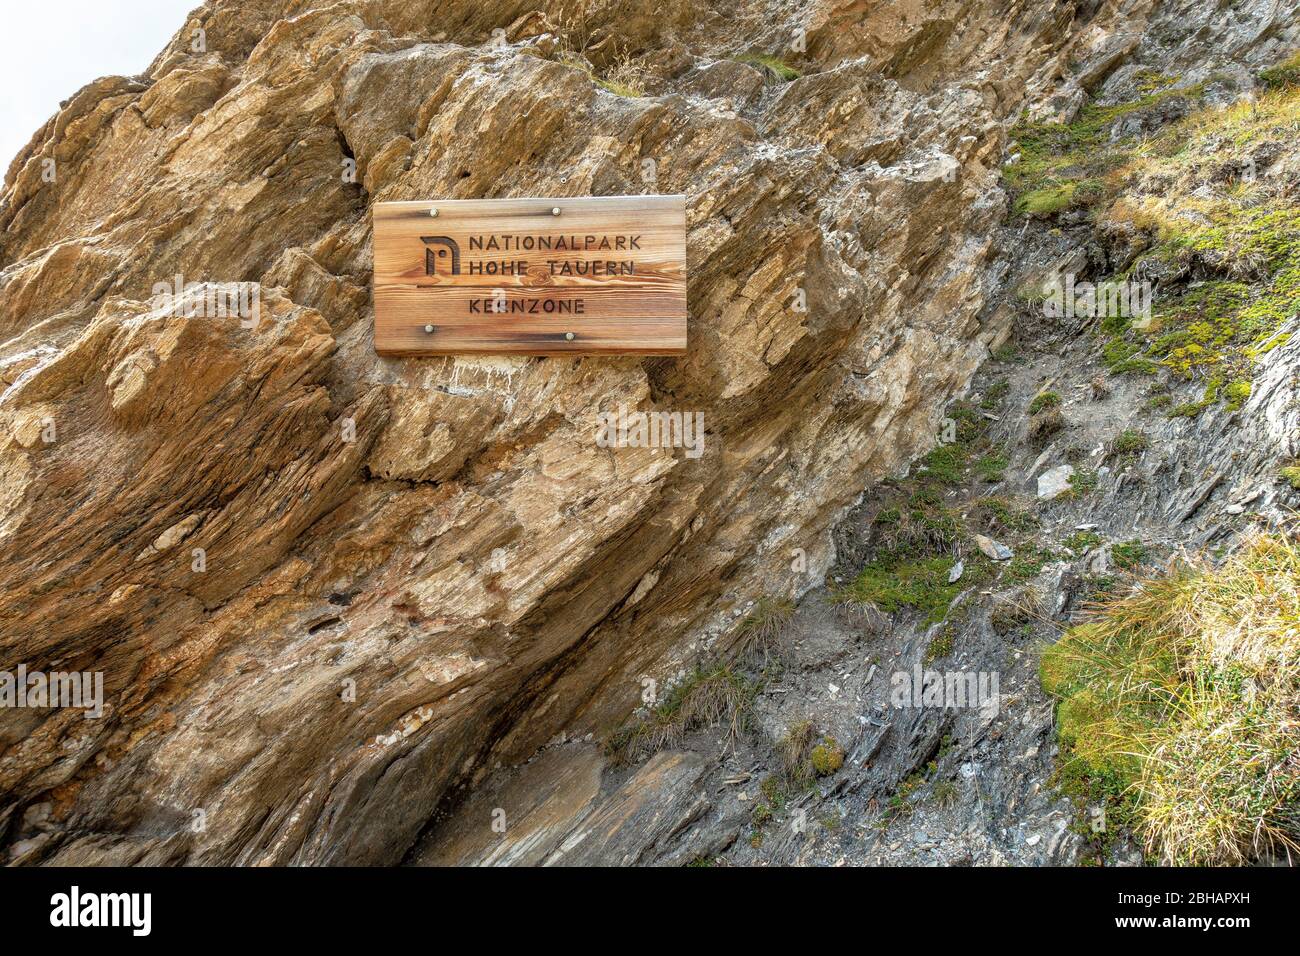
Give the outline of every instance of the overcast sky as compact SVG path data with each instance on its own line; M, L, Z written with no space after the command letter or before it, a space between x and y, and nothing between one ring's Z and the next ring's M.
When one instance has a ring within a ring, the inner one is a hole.
M174 33L184 24L186 13L202 4L202 0L6 0L0 14L0 176L38 127L57 111L58 105L91 80L107 75L141 74Z

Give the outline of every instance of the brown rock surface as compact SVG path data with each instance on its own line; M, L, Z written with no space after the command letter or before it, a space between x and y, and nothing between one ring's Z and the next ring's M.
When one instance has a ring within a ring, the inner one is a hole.
M810 3L798 18L772 0L708 3L587 2L583 20L516 1L223 0L197 10L143 77L101 79L74 95L8 168L0 217L0 666L103 671L108 705L98 721L69 710L0 711L0 845L10 863L393 863L403 858L442 801L557 737L605 736L638 702L641 677L679 671L748 599L815 585L830 558L829 528L865 487L932 445L935 419L1003 329L979 326L990 234L1005 208L997 177L1006 125L1085 29L1104 30L1110 4L1085 23L1068 2ZM692 346L685 359L379 359L371 345L369 204L379 200L648 192L687 194ZM596 413L619 405L705 413L705 454L596 447ZM259 283L260 321L177 317L151 303L155 283ZM785 84L731 59L752 49L783 51L802 27L808 50L788 56L806 75ZM595 76L636 68L647 95L618 96L560 57L586 54ZM790 573L794 548L808 552L809 574Z

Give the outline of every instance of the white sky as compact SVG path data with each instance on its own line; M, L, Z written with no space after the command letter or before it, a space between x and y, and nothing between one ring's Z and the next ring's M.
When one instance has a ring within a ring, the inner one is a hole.
M0 176L38 127L57 111L58 105L91 80L108 75L134 75L144 72L154 57L183 24L189 11L200 6L203 0L6 0L0 15Z

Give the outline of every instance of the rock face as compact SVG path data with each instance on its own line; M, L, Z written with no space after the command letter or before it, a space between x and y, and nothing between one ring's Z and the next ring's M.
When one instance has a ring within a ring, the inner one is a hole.
M1211 3L928 2L884 4L812 0L796 15L774 0L649 5L628 0L545 6L509 1L220 0L197 10L142 77L100 79L73 96L8 167L0 219L0 668L103 672L106 703L100 720L72 710L0 710L0 846L11 863L385 864L402 860L438 811L556 739L606 738L640 702L643 677L667 678L734 636L730 624L748 600L808 591L832 563L831 529L865 489L933 446L942 408L1007 332L1008 315L984 306L997 282L993 238L1006 210L998 175L1007 127L1026 107L1073 95L1057 81L1067 62L1096 62L1094 83L1144 44L1148 23L1214 17ZM384 200L644 193L687 194L691 354L681 359L379 359L371 346L369 203ZM639 862L645 855L608 822L629 817L662 834L691 818L696 761L668 754L637 772L676 787L673 801L649 806L634 779L597 808L590 746L544 779L580 822L574 832L529 809L538 846L510 849L515 862ZM705 454L597 447L596 413L620 406L705 413ZM159 304L158 287L193 284L180 303L193 306L222 283L256 284L257 314L200 318ZM1284 42L1257 2L1236 11L1242 57ZM421 860L491 862L494 850L453 834L421 849ZM756 50L780 55L803 72L793 82L736 58Z

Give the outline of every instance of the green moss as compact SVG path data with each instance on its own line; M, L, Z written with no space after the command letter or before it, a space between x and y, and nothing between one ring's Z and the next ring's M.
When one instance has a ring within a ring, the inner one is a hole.
M1025 533L1033 530L1038 524L1037 518L1032 513L1015 507L1004 498L997 496L984 496L975 501L971 513L985 530L994 533L1004 532L1015 533Z
M968 457L966 449L958 443L937 446L921 460L928 476L944 484L955 485L962 481Z
M1227 408L1232 411L1241 408L1252 392L1252 384L1248 381L1237 380L1229 383L1225 388L1224 395L1227 400Z
M783 784L781 779L775 775L765 778L760 785L760 789L772 810L779 812L784 809L789 797L788 791Z
M779 58L773 55L751 53L735 58L740 62L746 63L769 71L783 81L788 82L798 79L801 75L799 71L787 65Z
M1222 398L1232 410L1240 407L1250 395L1250 372L1255 358L1278 345L1280 328L1295 312L1300 286L1300 217L1294 206L1273 204L1254 208L1235 208L1229 204L1213 210L1210 224L1189 226L1157 247L1146 259L1201 262L1205 268L1228 269L1236 263L1251 262L1262 277L1251 281L1234 278L1209 279L1158 305L1154 325L1160 332L1148 345L1145 356L1131 334L1108 342L1102 356L1113 371L1120 371L1127 363L1157 360L1177 378L1190 379L1203 374L1219 380L1211 400L1181 405L1178 415L1192 416Z
M927 666L938 660L948 656L953 652L955 633L953 626L949 623L938 629L928 645L924 658L924 662Z
M1279 474L1281 478L1288 482L1292 489L1296 490L1300 490L1300 464L1285 467L1280 470Z
M1149 85L1145 94L1130 102L1112 105L1086 104L1075 122L1070 124L1021 122L1010 132L1019 149L1020 160L1004 169L1004 177L1016 197L1016 211L1029 215L1046 215L1073 206L1092 206L1104 200L1115 191L1112 174L1131 156L1138 144L1132 138L1112 141L1111 133L1116 122L1131 114L1158 108L1163 101L1175 97L1198 97L1201 90L1172 91L1162 79L1160 84Z
M1122 336L1116 335L1109 340L1103 349L1102 358L1108 370L1114 374L1126 374L1153 375L1158 373L1162 367L1159 361L1141 354L1142 347L1128 341Z
M1223 381L1221 376L1215 375L1209 379L1201 399L1197 401L1180 403L1170 410L1167 417L1174 418L1184 417L1192 418L1197 416L1206 409L1216 404Z
M845 759L845 752L833 737L826 736L821 743L814 747L811 754L811 762L815 774L820 777L827 776L836 772L842 767Z
M856 599L873 604L881 610L890 613L906 610L920 611L926 623L936 623L945 619L952 601L966 584L960 581L952 585L946 582L954 562L950 556L938 556L918 560L897 562L875 561L865 567L849 589Z
M1087 207L1099 224L1134 236L1141 253L1121 274L1104 281L1134 281L1151 276L1160 277L1151 322L1138 325L1123 316L1102 317L1102 359L1111 374L1151 376L1166 373L1176 379L1212 381L1206 398L1174 408L1175 417L1192 416L1221 401L1234 410L1245 406L1256 358L1286 340L1281 330L1300 302L1300 214L1295 199L1245 175L1208 195L1195 187L1225 170L1248 167L1261 143L1293 153L1300 130L1300 87L1296 83L1297 56L1261 74L1268 92L1253 103L1195 109L1143 141L1114 137L1116 121L1147 110L1164 110L1172 97L1182 97L1193 107L1202 89L1173 90L1169 77L1154 75L1135 81L1139 94L1132 102L1103 106L1087 104L1072 125L1023 123L1012 131L1022 157L1003 172L1021 213L1047 213L1067 207ZM1140 181L1170 184L1155 192L1132 189ZM1170 405L1165 399L1154 399L1155 408Z
M1061 398L1058 393L1051 391L1046 391L1039 394L1033 399L1028 407L1028 412L1032 415L1047 409L1057 407L1061 404Z
M1063 183L1058 185L1032 190L1018 197L1015 203L1015 210L1023 215L1049 216L1069 208L1073 205L1077 185L1073 183Z

